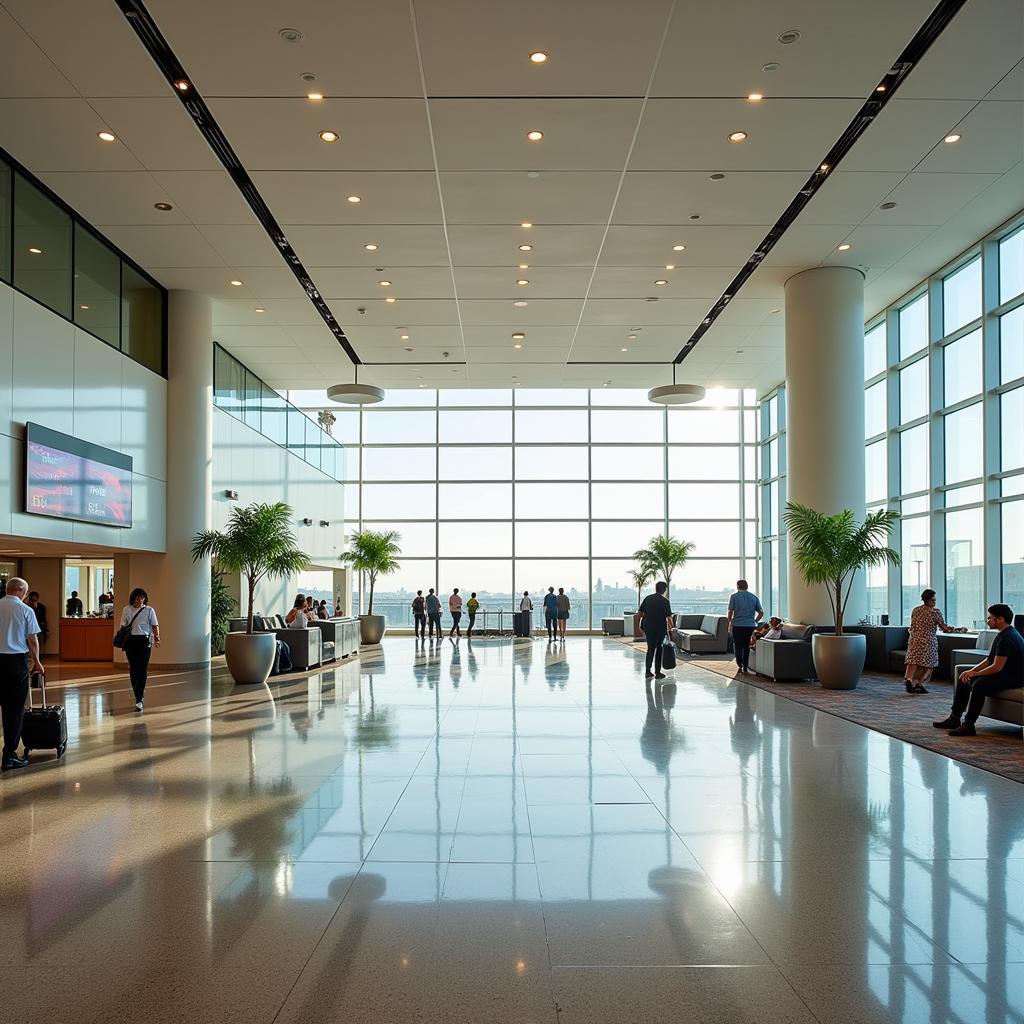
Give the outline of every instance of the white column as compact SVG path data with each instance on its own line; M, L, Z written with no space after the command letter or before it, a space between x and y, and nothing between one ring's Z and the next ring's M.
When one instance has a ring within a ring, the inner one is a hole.
M865 502L864 467L864 386L863 275L859 270L845 267L823 267L801 272L785 282L786 347L787 471L788 499L831 515L850 508L859 520L863 518ZM823 586L806 587L790 553L788 615L791 620L825 625L832 621L829 601ZM856 623L865 612L864 574L860 573L847 607L845 623Z
M146 589L161 621L162 645L153 651L152 664L200 667L208 665L210 658L210 570L208 560L194 565L190 553L193 536L211 524L213 363L212 306L209 298L194 292L176 291L169 292L168 333L166 555L131 555L131 581L119 581L122 595L136 585Z

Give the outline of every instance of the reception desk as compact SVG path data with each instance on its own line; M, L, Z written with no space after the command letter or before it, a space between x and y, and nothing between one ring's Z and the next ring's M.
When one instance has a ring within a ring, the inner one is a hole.
M59 652L61 660L72 661L98 661L113 662L113 646L114 620L110 618L62 618L60 620L60 631Z

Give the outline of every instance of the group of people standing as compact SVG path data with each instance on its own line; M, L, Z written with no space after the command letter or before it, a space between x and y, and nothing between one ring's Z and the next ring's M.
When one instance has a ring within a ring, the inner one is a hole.
M430 587L426 595L419 589L411 603L416 641L436 638L441 639L443 635L441 598ZM562 587L556 595L554 587L549 587L543 601L545 620L549 641L564 641L566 628L572 603ZM448 636L453 639L463 637L461 622L464 608L468 617L466 634L467 638L471 638L480 606L476 591L471 593L468 601L464 602L459 589L455 587L448 599L448 610L452 621ZM533 602L528 591L523 591L518 611L530 615L532 624Z

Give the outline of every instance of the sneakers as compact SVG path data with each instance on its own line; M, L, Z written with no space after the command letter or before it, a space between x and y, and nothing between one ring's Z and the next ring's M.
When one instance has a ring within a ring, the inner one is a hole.
M655 676L656 679L663 679L667 676L663 673L656 673Z
M951 730L959 727L961 723L959 718L951 715L944 720L933 722L933 727L940 729Z
M135 708L137 712L143 712L144 708L144 700L140 700L135 703Z
M966 722L949 731L950 736L958 737L975 736L976 734L976 729L973 723Z
M30 763L27 759L14 756L10 756L3 759L0 770L6 771L26 767Z
M654 678L654 673L650 672L645 672L645 679L649 679Z

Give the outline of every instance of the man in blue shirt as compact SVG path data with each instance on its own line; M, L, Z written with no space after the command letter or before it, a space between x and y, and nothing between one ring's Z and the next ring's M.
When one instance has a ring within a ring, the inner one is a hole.
M434 588L430 588L427 596L425 600L425 604L429 625L429 635L432 640L434 636L435 625L436 626L438 639L442 639L441 612L441 604L439 599L435 593Z
M15 576L7 581L5 595L0 598L0 710L2 714L3 746L0 767L4 771L25 767L29 761L17 756L26 700L30 688L29 658L33 672L41 674L45 671L40 661L39 637L40 629L34 610L25 601L29 586L25 580Z
M749 660L750 640L758 621L763 617L763 609L757 596L749 591L747 581L742 579L737 581L737 590L730 598L728 608L728 627L732 634L737 664L740 672L747 673Z
M557 616L557 598L554 592L554 587L549 587L548 591L543 600L546 627L549 635L549 641L556 640Z

